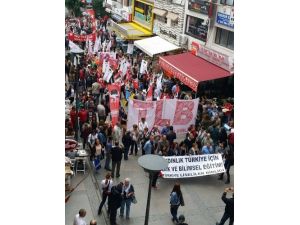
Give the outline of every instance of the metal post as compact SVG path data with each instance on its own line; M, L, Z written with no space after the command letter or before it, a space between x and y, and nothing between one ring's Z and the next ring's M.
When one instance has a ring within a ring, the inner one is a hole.
M153 176L153 172L149 172L149 179L148 194L147 201L146 212L145 221L144 225L148 225L149 215L150 208L151 192L152 188L151 190Z

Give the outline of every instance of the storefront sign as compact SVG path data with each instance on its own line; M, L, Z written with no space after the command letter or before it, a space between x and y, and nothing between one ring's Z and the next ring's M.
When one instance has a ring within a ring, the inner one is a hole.
M183 178L192 177L203 176L221 173L225 172L224 163L223 163L221 154L208 154L206 155L198 155L184 156L180 156L164 157L168 162L168 167L161 171L164 178Z
M196 43L197 42L192 42L192 49L197 49L196 55L228 71L234 72L233 71L234 69L233 60L228 56L218 52Z
M209 14L209 11L211 3L207 1L199 0L189 0L188 3L188 9L193 11L201 13L207 15Z
M138 124L141 118L146 118L150 131L153 127L155 125L161 128L168 122L169 124L173 126L175 133L185 133L190 125L195 124L198 106L199 98L191 100L184 100L170 99L155 101L147 101L131 100L129 101L127 129L130 130L134 124Z
M164 31L161 27L160 29L160 33L168 36L171 38L175 39L176 40L177 36L178 35L174 34L170 31L169 32L165 30Z
M223 6L224 7L218 6L217 14L216 19L216 23L229 27L233 29L234 27L234 9L233 7Z

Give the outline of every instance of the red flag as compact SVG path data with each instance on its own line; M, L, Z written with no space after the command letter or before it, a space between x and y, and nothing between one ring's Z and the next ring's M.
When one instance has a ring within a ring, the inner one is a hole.
M146 101L152 101L153 91L153 84L151 83L148 88L146 99Z
M139 88L138 81L136 80L131 81L133 82L133 85L134 89L138 89Z
M119 114L120 96L120 91L121 87L119 83L108 84L108 90L110 94L110 108L112 121L112 125L114 128L114 125L118 122Z

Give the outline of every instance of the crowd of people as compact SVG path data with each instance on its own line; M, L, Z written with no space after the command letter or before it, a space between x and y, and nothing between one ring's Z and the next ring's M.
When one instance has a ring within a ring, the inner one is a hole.
M66 78L65 89L66 108L65 129L65 135L69 138L80 138L84 149L90 153L90 159L93 163L96 171L100 170L103 166L107 171L111 171L101 183L102 193L102 199L98 211L100 215L107 198L111 225L115 225L118 207L120 210L120 215L124 217L124 209L126 218L130 217L130 207L134 193L134 188L127 177L124 182L114 185L112 178L120 176L121 161L138 155L153 154L164 156L177 156L221 153L225 162L226 176L226 184L230 183L230 168L234 163L234 102L232 98L208 98L204 96L198 96L193 91L187 92L182 90L182 83L178 80L165 76L155 61L149 58L142 53L132 54L127 54L118 46L116 32L107 30L108 18L96 19L95 29L96 29L97 48L90 49L90 43L73 41L84 50L84 54L78 55L70 53L65 56L65 74ZM149 93L153 93L150 97L153 101L176 98L189 100L200 97L195 125L189 127L183 140L178 139L173 126L167 123L161 128L156 126L150 129L146 119L142 118L138 123L129 128L127 126L127 109L129 98L144 101L149 97ZM80 18L66 18L66 33L71 32L81 35L93 33L93 21L88 14ZM118 121L113 127L111 117L109 101L110 97L107 85L118 81L121 85L119 116ZM173 221L184 225L184 216L177 217L177 207L185 205L179 184L175 184L170 197L170 211ZM102 56L101 52L108 52L112 53L113 74L109 80L104 79L103 62L110 59ZM79 221L85 216L85 211L81 210L74 220ZM156 183L159 173L154 176L152 187L157 188ZM141 69L142 62L146 62L146 69ZM70 50L66 37L66 52ZM223 180L223 174L219 174L219 180ZM90 222L95 225L95 220ZM79 222L75 224L83 224Z

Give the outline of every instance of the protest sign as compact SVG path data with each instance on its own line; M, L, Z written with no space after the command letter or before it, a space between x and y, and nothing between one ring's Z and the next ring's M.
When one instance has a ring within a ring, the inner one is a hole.
M108 86L108 90L110 94L110 98L109 100L110 104L111 118L112 126L113 126L117 123L119 116L119 112L120 96L120 92L121 86L119 83L115 83L113 84L109 84Z
M223 163L221 154L209 154L205 155L200 155L182 156L178 156L164 157L168 162L168 167L161 171L164 178L182 178L202 176L211 175L225 172L224 163Z
M127 54L133 54L133 52L134 44L128 44L127 49Z
M140 68L140 73L143 74L147 71L147 63L148 65L147 61L143 60L142 60Z

